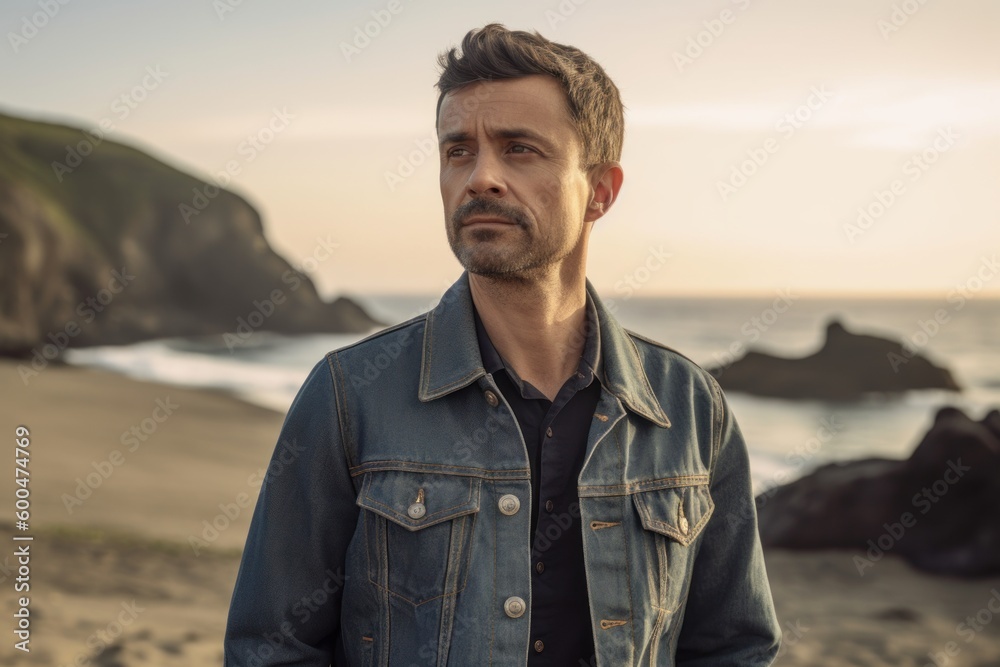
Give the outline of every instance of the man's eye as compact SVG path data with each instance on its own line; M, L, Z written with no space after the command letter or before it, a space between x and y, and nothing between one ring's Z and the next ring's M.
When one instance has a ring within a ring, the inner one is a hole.
M463 157L470 152L465 148L459 147L450 149L447 153L447 157Z
M534 150L527 146L519 144L516 144L511 147L511 152L522 154L530 152Z

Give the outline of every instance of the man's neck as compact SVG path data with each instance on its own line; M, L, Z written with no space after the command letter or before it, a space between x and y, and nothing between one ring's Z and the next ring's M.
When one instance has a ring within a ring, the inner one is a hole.
M502 280L469 273L470 289L474 304L493 345L519 376L533 385L552 401L564 383L576 370L586 341L586 296L585 277L582 273L572 279L555 278L551 280L518 282Z

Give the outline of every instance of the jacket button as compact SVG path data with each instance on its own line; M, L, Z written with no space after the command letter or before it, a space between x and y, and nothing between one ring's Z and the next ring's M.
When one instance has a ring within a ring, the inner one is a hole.
M425 515L426 511L424 503L420 502L415 502L409 506L407 512L409 517L413 519L421 519Z
M533 646L536 653L541 653L544 649L544 643L540 640L536 640Z
M518 512L520 505L519 499L514 494L504 494L499 500L498 505L500 510L503 514L508 516L516 514Z
M554 504L552 500L547 500L545 503L545 507L546 511L551 512L552 512L554 508Z
M496 407L499 402L497 395L491 390L487 390L484 394L486 400L488 404L492 407Z
M526 606L525 602L521 597L513 596L507 599L504 604L504 610L507 615L512 618L518 618L522 616L526 610Z
M538 561L540 562L537 562L535 567L536 571L540 574L544 572L545 567L543 561Z

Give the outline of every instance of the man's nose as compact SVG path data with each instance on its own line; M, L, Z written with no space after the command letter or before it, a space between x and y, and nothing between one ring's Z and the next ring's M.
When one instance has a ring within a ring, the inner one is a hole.
M491 152L483 150L475 157L475 164L467 182L467 191L470 196L481 196L485 194L500 197L506 194L507 189L503 171L503 165L500 159Z

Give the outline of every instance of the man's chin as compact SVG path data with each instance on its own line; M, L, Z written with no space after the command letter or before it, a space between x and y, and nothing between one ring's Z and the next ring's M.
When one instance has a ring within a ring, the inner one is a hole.
M505 261L501 258L493 256L484 258L483 253L456 253L456 257L462 266L470 273L485 277L510 279L519 277L524 270L523 262L517 262Z

